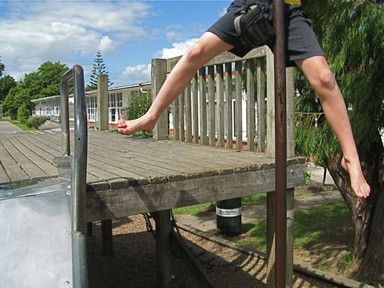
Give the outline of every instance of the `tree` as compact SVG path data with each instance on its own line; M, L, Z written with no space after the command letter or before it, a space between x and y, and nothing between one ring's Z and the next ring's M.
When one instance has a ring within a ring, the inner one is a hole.
M1 56L0 59L0 76L1 78L5 69L5 65L1 62Z
M5 113L9 115L12 119L16 119L18 109L24 102L30 111L33 109L31 100L60 94L60 90L61 76L69 69L66 65L59 62L53 63L49 61L44 63L39 67L37 72L32 72L25 75L24 79L18 82L16 86L11 89L3 101L3 106Z
M1 78L0 79L0 102L6 97L11 89L17 85L17 83L15 79L12 76L8 75Z
M376 4L383 1L348 1L329 0L325 1L306 1L305 10L313 21L315 30L323 46L332 69L341 88L347 104L350 108L350 118L364 173L372 189L369 199L361 199L356 197L350 187L349 178L340 165L342 155L336 140L325 121L314 121L314 116L309 117L301 116L297 133L300 150L308 155L314 153L317 160L327 167L352 214L355 231L353 258L356 273L355 278L359 280L384 284L384 227L381 222L384 217L384 150L379 131L384 127L384 79L382 71L384 64L384 33L382 26L384 19L384 13L383 6ZM299 108L312 107L311 112L319 112L317 105L303 100L308 99L308 89L302 83L298 90L303 94L299 97Z
M88 91L97 89L97 81L98 75L108 75L109 73L106 69L106 67L100 51L98 51L95 59L94 60L92 71L90 78L90 83L87 85L86 90ZM108 82L108 86L112 86L113 84L109 79Z

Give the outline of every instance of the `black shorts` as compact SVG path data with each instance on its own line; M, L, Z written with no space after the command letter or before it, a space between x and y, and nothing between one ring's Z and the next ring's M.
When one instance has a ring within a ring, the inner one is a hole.
M324 55L323 51L311 27L311 22L303 13L301 7L295 6L285 5L286 29L286 55L287 65L290 66L294 65L294 60L300 60L315 56ZM241 58L251 50L243 46L237 35L234 25L234 20L241 7L246 4L246 0L234 0L228 9L226 14L224 15L207 30L208 31L217 35L220 39L235 47L229 51ZM265 12L268 16L268 18L272 23L272 5L270 0L254 0L255 3L262 3L265 8ZM273 50L273 46L269 48Z

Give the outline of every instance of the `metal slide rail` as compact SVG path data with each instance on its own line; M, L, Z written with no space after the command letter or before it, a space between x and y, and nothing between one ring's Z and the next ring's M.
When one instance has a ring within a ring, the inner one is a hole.
M62 76L60 104L61 105L62 147L62 154L63 158L69 158L71 163L71 174L72 211L72 241L73 248L72 252L73 258L73 287L78 288L84 288L88 287L85 230L86 224L86 185L87 163L87 144L88 140L87 121L83 67L76 65ZM69 108L68 102L69 94L69 83L73 79L74 87L74 105L75 109L74 138L74 153L73 157L71 156L70 145Z

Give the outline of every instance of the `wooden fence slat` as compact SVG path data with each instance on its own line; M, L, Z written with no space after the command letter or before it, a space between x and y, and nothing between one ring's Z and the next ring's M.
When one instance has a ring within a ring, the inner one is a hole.
M222 64L220 65L216 65L216 71L217 77L216 75L217 91L217 115L218 119L217 138L218 146L220 147L224 147L224 122L225 118L224 109L224 79L223 66Z
M226 148L231 149L233 149L233 143L232 145L233 140L232 117L232 87L233 89L232 82L232 63L226 63L225 66L226 77L225 80L225 86L226 108L226 124L227 128L226 133L226 139L227 141Z
M256 126L255 128L255 76L255 72L254 61L255 60L251 59L246 62L247 71L246 69L247 77L247 147L248 151L254 151L255 141L254 142Z
M179 98L178 96L174 101L173 103L173 107L172 111L173 115L173 127L174 139L178 141L180 141L180 137L179 122L181 120L179 120L181 116L180 117L179 105L180 107Z
M199 141L199 119L198 117L199 113L198 106L199 108L198 97L198 87L197 85L198 81L197 74L193 77L191 86L192 100L192 123L193 143L197 144Z
M207 108L206 101L207 103L206 92L206 71L205 67L204 67L199 70L199 87L200 109L200 135L201 141L200 139L200 144L204 145L208 145L207 130Z
M215 106L215 75L214 66L208 66L208 114L207 118L209 125L209 145L211 146L215 146L216 134L215 126L216 119Z
M238 60L235 64L235 85L236 101L235 120L236 142L236 150L241 152L242 148L242 89L242 62Z
M257 121L258 125L257 130L257 137L258 141L257 145L258 149L258 152L265 152L265 139L266 135L265 134L265 107L266 106L265 99L265 91L266 87L265 82L265 60L258 58L260 59L256 59L257 71L257 113Z
M185 89L184 95L185 103L185 132L186 142L192 143L192 112L191 93L191 85L187 85L187 86Z
M185 93L184 91L179 97L179 120L178 127L180 140L181 142L185 142L185 95L184 97Z

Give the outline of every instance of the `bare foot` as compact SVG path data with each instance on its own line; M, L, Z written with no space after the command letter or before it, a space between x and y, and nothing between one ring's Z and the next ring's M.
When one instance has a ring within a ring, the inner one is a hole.
M138 131L145 130L145 131L149 131L153 129L156 123L156 120L151 119L145 114L139 118L132 120L119 120L117 124L119 134L120 133L126 135L130 135Z
M352 189L357 197L363 198L367 198L369 196L370 192L371 189L364 176L362 172L361 167L359 162L355 162L353 163L347 160L343 157L341 161L341 164L344 170L349 173L351 181L351 185Z

